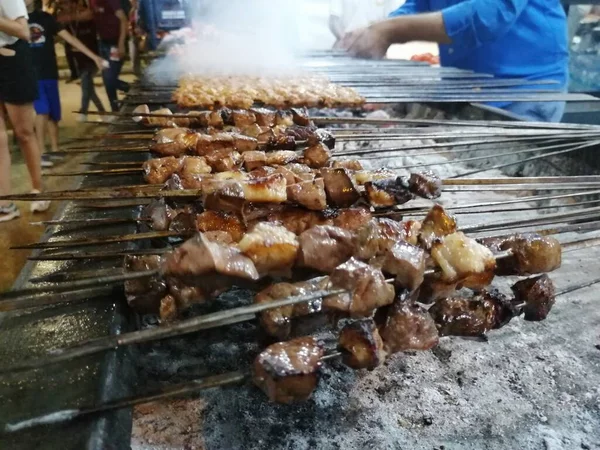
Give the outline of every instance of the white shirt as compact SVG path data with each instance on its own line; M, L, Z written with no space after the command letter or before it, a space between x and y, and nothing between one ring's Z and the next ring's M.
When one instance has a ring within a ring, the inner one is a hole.
M389 13L403 5L404 0L330 0L330 14L341 18L344 32L348 32L360 28L365 27L379 21L386 19Z
M11 20L15 20L22 17L28 18L27 9L24 0L0 0L0 17ZM4 47L15 43L18 39L18 38L7 34L3 32L0 32L0 47Z

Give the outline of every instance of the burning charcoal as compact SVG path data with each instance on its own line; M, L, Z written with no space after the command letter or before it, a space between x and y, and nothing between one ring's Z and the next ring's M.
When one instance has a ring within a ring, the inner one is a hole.
M447 213L441 205L434 205L422 222L421 227L421 232L419 238L419 242L426 250L430 249L434 240L453 233L457 231L457 224L455 218Z
M472 297L456 296L439 300L428 310L435 321L441 336L482 336L490 330L502 327L518 314L517 310L507 297L496 290L484 291Z
M410 192L422 198L431 199L439 198L441 194L442 180L432 172L427 171L420 173L411 173L408 183Z
M381 271L351 257L350 260L339 266L331 273L330 280L332 289L344 289L349 292L326 297L322 303L325 309L349 314L353 317L366 317L371 315L375 309L392 303L394 298L394 288L387 283Z
M525 275L545 273L555 270L561 266L562 252L560 244L555 238L547 236L542 236L535 234L525 234L512 237L499 246L502 251L511 250L512 254L508 258L499 258L497 275Z
M319 171L325 183L325 188L330 205L342 208L351 206L359 200L361 196L348 173L345 169L328 169L324 168Z
M395 282L396 286L413 291L419 288L423 281L426 264L426 253L420 248L404 242L397 242L386 251L382 262L382 270L386 273L395 276Z
M389 308L387 314L381 333L386 350L391 353L412 350L428 350L438 345L439 337L435 322L429 313L421 306L412 302L398 298Z
M300 266L306 267L326 273L331 273L336 267L345 262L351 257L355 250L354 235L348 231L337 227L329 226L315 226L302 233L299 237L300 248L298 258Z
M299 248L299 244L297 236L286 229L285 226L263 222L258 224L240 240L238 246L242 253L250 258L261 276L280 274L289 276L292 267L297 257Z
M481 289L490 284L494 277L494 273L496 266L496 261L491 251L486 247L478 243L473 239L467 237L461 232L456 232L443 237L433 242L431 250L431 255L434 260L442 270L442 280L448 283L457 282L466 287L473 289Z
M312 210L323 210L327 208L327 201L323 179L319 178L318 179L296 183L287 186L287 192L288 200Z
M546 318L555 303L555 288L553 282L546 274L522 280L514 284L511 288L515 296L516 303L525 303L523 310L524 312L524 319L530 321L542 321Z
M254 363L254 374L253 379L256 385L264 391L272 402L289 403L307 400L317 386L319 370L321 366L321 359L324 353L323 344L312 337L304 337L285 342L277 343L270 346L258 355Z
M321 168L326 167L331 157L328 147L322 143L318 143L308 147L308 148L304 150L304 160L305 164L312 168L318 169Z
M342 352L343 363L354 369L365 369L372 370L381 365L385 360L386 354L383 342L375 323L372 319L366 319L355 321L343 327L339 334L338 347Z

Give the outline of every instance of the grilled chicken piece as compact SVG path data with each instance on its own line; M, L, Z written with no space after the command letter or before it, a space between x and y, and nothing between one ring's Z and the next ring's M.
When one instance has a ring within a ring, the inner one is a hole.
M169 156L170 157L155 158L145 161L142 166L145 180L148 184L164 184L171 176L171 175L179 170L182 164L182 159Z
M386 318L381 331L381 335L384 342L385 348L389 353L393 353L414 350L428 350L436 346L439 341L439 337L436 324L429 313L421 306L399 298L388 310Z
M291 333L292 327L292 318L320 312L323 299L319 298L312 301L276 308L266 310L260 313L260 322L263 328L269 335L281 339L287 339ZM328 281L326 276L321 280L312 280L304 282L294 283L276 283L262 290L255 296L254 303L257 304L270 303L292 297L309 295L318 291L325 289Z
M287 196L289 201L293 202L312 210L325 210L327 207L327 201L325 191L325 186L322 178L309 181L304 181L287 186Z
M231 119L236 127L242 128L256 123L256 116L253 111L249 110L233 110L231 115Z
M348 172L344 169L334 169L324 168L319 170L325 184L325 188L329 202L331 206L343 208L351 206L357 202L361 197Z
M210 242L202 232L187 241L168 255L162 265L162 272L166 275L186 281L190 280L190 285L194 285L194 281L198 281L199 277L205 275L213 276L217 274L247 280L255 280L259 279L259 274L253 262L236 248L216 242Z
M408 184L410 192L422 198L431 199L435 199L441 197L442 180L432 172L428 171L418 173L412 173L409 178Z
M342 353L343 363L354 369L365 369L372 370L381 365L385 362L386 355L383 342L378 330L372 319L363 319L351 323L344 326L340 332L338 342L338 347Z
M298 265L309 268L325 273L331 273L337 267L348 260L353 254L355 250L355 246L354 237L352 233L341 228L330 226L315 226L303 232L299 237L300 248L298 256Z
M489 285L495 276L496 261L492 252L486 247L467 237L461 232L456 232L433 242L431 250L431 255L433 259L442 270L442 281L460 283L462 286L477 290Z
M555 298L556 294L554 285L551 279L545 274L539 276L522 280L514 284L511 288L515 296L516 303L524 303L523 312L524 310L524 319L528 321L540 321L545 320L555 303Z
M196 216L196 226L197 230L204 233L217 231L226 232L235 243L241 240L246 232L246 228L238 216L220 211L206 211Z
M319 370L321 366L320 361L324 354L324 345L312 337L304 337L271 345L258 355L254 362L254 383L265 392L271 401L288 404L297 401L307 400L317 386Z
M343 168L352 171L362 171L363 167L361 163L357 160L337 160L335 161L334 161L331 167L335 169L338 168Z
M336 311L349 314L353 317L366 317L371 315L375 309L392 303L394 298L394 288L387 283L381 271L352 257L350 260L339 266L331 273L330 280L332 289L344 289L349 292L326 297L323 302L323 307L331 311Z
M419 236L419 242L426 250L430 249L434 240L453 233L457 231L457 224L455 218L447 213L441 205L434 205L421 224L421 232Z
M356 246L357 250L355 256L360 259L366 261L374 257L383 255L389 249L398 242L404 240L405 236L405 228L401 223L385 218L372 219L358 230L356 234L357 240Z
M288 111L278 110L276 114L276 118L275 123L278 126L289 127L295 124L294 123L292 112Z
M159 274L145 278L140 278L133 280L127 280L124 284L125 294L129 305L136 311L143 314L154 314L158 312L161 300L165 295L167 291L167 286L163 278ZM124 262L124 269L126 273L157 270L161 267L162 260L159 255L145 255L143 256L126 256Z
M541 236L533 233L529 234L518 235L510 238L500 245L501 251L511 250L512 254L508 258L499 258L497 275L525 275L545 273L558 269L561 265L562 257L562 250L560 244L555 238L548 236Z
M276 112L265 108L252 108L250 111L255 115L256 119L256 124L262 127L274 127L275 123Z
M496 290L484 291L472 297L453 296L439 300L428 310L436 323L440 336L482 336L490 330L502 327L518 314L517 310L507 297Z
M395 286L413 291L420 287L423 282L426 265L426 255L423 249L405 242L397 242L384 252L382 259L382 271L395 277Z
M293 151L280 150L278 151L268 152L266 155L266 161L267 165L272 166L281 166L286 165L290 163L295 162L301 159L300 155Z
M142 219L150 219L149 225L152 230L157 231L165 231L169 229L170 222L176 213L171 207L167 205L164 198L154 200L143 209L141 215Z
M326 167L331 157L328 147L322 143L318 143L308 147L304 152L304 160L305 164L312 168L318 169Z
M182 128L167 128L161 130L156 133L149 148L153 152L159 154L162 156L181 156L188 152L193 150L196 146L200 135L188 129Z
M242 253L248 257L253 261L256 268L261 276L270 275L279 275L290 276L292 266L296 260L299 248L299 244L297 236L289 231L281 225L263 222L255 225L253 229L240 240L238 246Z
M292 118L294 124L302 126L309 126L313 124L309 116L309 111L305 108L291 108Z

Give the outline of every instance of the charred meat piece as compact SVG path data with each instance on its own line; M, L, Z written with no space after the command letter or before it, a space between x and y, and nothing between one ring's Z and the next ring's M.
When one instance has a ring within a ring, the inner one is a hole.
M424 279L424 273L426 265L426 255L423 249L408 243L400 241L391 246L384 254L382 261L382 269L384 272L394 276L396 286L402 288L414 291L420 287Z
M196 216L196 227L198 231L205 233L219 231L228 233L234 242L240 241L246 232L246 228L238 216L220 211L206 211Z
M197 231L197 212L193 206L189 205L182 209L183 210L178 210L176 214L171 221L169 226L169 230L182 234L189 235L187 236L194 235Z
M268 152L266 155L266 161L267 165L272 166L282 166L300 160L301 158L297 153L293 151L280 150L278 151Z
M374 257L383 255L393 246L398 242L404 240L405 236L405 231L404 227L401 223L385 218L372 219L358 230L356 234L357 238L357 252L355 256L360 259L366 261Z
M150 219L150 228L155 231L164 231L168 230L171 221L176 213L171 207L167 205L164 198L154 200L144 208L140 216L145 219Z
M431 199L439 198L441 194L442 184L442 180L432 172L428 171L418 173L412 173L409 178L408 184L410 192L422 198Z
M248 257L253 261L256 268L261 276L270 275L290 275L291 269L297 257L299 245L297 236L289 231L281 225L269 223L258 223L254 228L241 239L238 246L242 253Z
M360 198L360 194L357 189L348 172L344 169L332 169L324 168L319 171L325 183L325 188L330 205L342 208L351 206L357 202Z
M545 273L558 269L561 265L562 257L562 250L560 244L555 238L548 236L542 236L535 234L522 234L509 239L499 246L502 251L510 250L513 253L508 258L499 258L497 275L525 275Z
M154 314L158 313L161 300L167 292L167 285L159 274L145 278L125 281L124 285L126 297L129 305L136 311L143 314ZM124 261L124 268L126 273L147 271L159 269L162 261L160 255L145 255L143 256L127 256Z
M264 330L271 336L281 339L285 339L290 335L292 328L292 318L320 312L321 308L322 299L316 299L312 301L270 309L260 312L260 322ZM255 297L254 301L256 304L269 303L276 301L298 296L305 296L326 288L327 278L322 281L313 281L294 283L276 283L260 291Z
M442 270L442 280L449 283L454 282L460 283L462 286L477 290L489 285L495 276L496 260L492 252L486 247L467 237L461 232L456 232L434 241L431 250L431 255L433 259Z
M392 306L388 309L387 316L381 331L381 335L384 342L385 348L389 353L393 353L412 350L428 350L436 346L439 341L439 337L436 324L429 313L421 306L408 301L396 300Z
M329 150L325 144L321 143L317 143L308 147L304 152L304 161L309 167L317 169L326 167L331 157Z
M307 400L317 386L319 370L321 366L320 361L324 354L324 345L312 337L304 337L271 345L258 355L254 362L254 383L265 392L271 401L288 404L297 401Z
M441 205L434 205L421 224L421 232L419 238L419 242L426 250L430 249L434 240L453 233L457 231L457 224L455 218L447 213Z
M255 115L256 119L255 123L260 126L265 127L274 127L275 123L276 112L265 108L252 108L250 111Z
M490 330L499 328L506 324L519 313L507 297L496 290L484 291L472 297L453 296L439 300L428 310L436 323L440 336L482 336Z
M381 271L351 257L350 260L339 266L331 273L330 280L332 289L344 289L349 292L326 297L323 302L323 308L330 310L345 313L355 317L366 317L371 315L375 309L392 303L394 298L394 288L387 283Z
M425 304L431 304L438 300L451 296L455 294L458 286L458 282L448 282L442 279L442 274L438 273L426 275L422 284L418 292L418 302Z
M294 124L302 126L309 126L313 124L309 116L309 111L305 108L291 108L292 118Z
M326 273L330 273L337 267L348 260L353 254L355 250L355 246L354 237L352 233L341 228L330 226L315 226L303 232L299 237L300 248L298 258L299 265Z
M280 211L274 211L267 216L266 220L270 222L279 222L287 229L293 233L298 235L314 226L331 224L333 220L326 218L322 212L314 211L309 211L303 208L288 207Z
M253 111L249 110L233 110L231 114L231 119L233 122L234 126L242 128L243 127L251 125L256 123L256 116Z
M170 157L155 158L150 159L144 162L142 166L144 174L145 181L150 184L163 184L175 173L179 170L182 165L183 160L180 158L176 158L172 156L168 156Z
M332 168L336 169L337 168L343 168L352 171L362 171L363 169L362 164L357 160L337 160L332 163Z
M176 303L177 310L181 312L196 304L201 304L208 301L209 297L202 287L196 286L191 286L184 283L180 280L171 278L167 280L170 295L172 296Z
M403 204L413 199L414 195L407 188L401 177L376 180L365 183L365 188L369 202L374 206L380 207Z
M372 370L381 365L385 362L386 355L383 342L375 323L372 319L363 319L351 323L343 327L339 334L338 347L341 351L344 364L354 369L365 369Z
M354 208L348 208L335 211L332 220L332 225L341 228L352 231L356 231L368 223L373 218L368 208L362 207L356 207Z
M309 136L307 140L309 145L313 145L320 142L326 145L330 149L334 149L336 141L334 136L326 129L318 128Z
M522 280L514 284L511 288L515 296L516 303L524 303L523 309L524 313L524 319L530 321L540 321L545 320L555 303L555 298L556 294L554 285L551 279L545 274L539 276Z
M149 150L162 156L181 156L188 152L193 150L196 146L200 135L190 130L182 128L168 128L157 131Z
M325 191L325 187L323 179L319 178L311 181L304 181L287 186L287 196L289 201L293 202L305 207L310 210L323 210L327 208L327 201Z
M377 184L375 184L372 182L368 182L364 185L365 187L365 193L364 193L369 205L375 208L385 208L393 206L397 204L395 196L391 193L383 189L380 189ZM407 201L411 199L409 197Z
M292 126L285 128L285 135L289 137L293 137L295 141L307 141L312 138L313 141L318 142L315 138L315 133L317 129L315 126L308 126L292 125Z
M201 276L218 274L241 279L254 280L259 279L259 274L253 262L236 248L218 243L209 241L204 234L200 233L198 235L187 241L168 255L162 265L162 271L165 275L180 279L184 281L190 280L189 284L194 286L194 279Z

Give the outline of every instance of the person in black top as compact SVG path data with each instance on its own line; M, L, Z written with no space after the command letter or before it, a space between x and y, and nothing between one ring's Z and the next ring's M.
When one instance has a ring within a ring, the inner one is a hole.
M40 148L43 154L45 147L45 141L46 129L49 133L52 151L58 152L58 123L61 118L61 111L58 84L58 69L55 50L55 36L59 37L94 61L97 67L102 70L104 66L104 60L90 50L78 39L61 26L54 17L41 9L41 2L34 0L26 0L29 17L29 25L31 38L30 45L33 55L33 60L38 76L38 99L33 103L37 114L36 121L36 133ZM49 167L53 163L47 158L42 155L42 166Z

